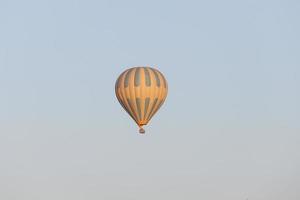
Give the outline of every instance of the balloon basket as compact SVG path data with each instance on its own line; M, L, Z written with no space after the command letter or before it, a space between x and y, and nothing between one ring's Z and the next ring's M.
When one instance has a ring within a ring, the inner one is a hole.
M145 134L145 130L141 127L140 126L139 133L141 134Z

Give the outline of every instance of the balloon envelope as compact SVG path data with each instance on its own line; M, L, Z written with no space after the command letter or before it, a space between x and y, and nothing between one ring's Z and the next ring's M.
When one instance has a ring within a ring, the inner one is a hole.
M145 132L142 128L142 126L147 124L162 105L167 97L168 87L167 82L162 73L156 69L149 67L134 67L124 71L118 78L116 82L115 89L116 96L121 105L137 124L140 128L140 134Z

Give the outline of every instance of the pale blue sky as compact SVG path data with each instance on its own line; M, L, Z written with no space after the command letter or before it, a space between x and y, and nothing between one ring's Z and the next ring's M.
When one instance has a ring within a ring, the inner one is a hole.
M300 200L300 57L300 1L295 0L209 1L126 1L30 0L24 1L0 0L0 199L11 200L101 200L166 200L198 199L213 200L267 200ZM138 65L149 65L157 68L164 73L169 83L169 95L165 104L146 128L147 134L143 136L139 135L136 125L122 109L114 96L114 83L120 73L127 68Z

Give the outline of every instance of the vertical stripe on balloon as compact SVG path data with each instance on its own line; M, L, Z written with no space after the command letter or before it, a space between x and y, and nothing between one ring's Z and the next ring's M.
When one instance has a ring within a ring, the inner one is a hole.
M155 76L157 86L160 87L160 79L156 71L156 70L151 68L151 69L153 72Z
M158 100L158 98L155 98L155 99L153 103L150 111L148 115L147 116L147 120L149 120L151 115L152 115L152 112L154 112L154 109Z
M142 118L146 119L146 116L148 109L150 101L150 99L148 96L145 100L145 104L144 113L144 117Z
M162 78L164 84L164 88L167 88L167 84L165 79L162 73L158 71L158 72Z
M128 97L127 100L129 106L131 110L132 115L133 115L136 122L138 122L136 114L135 114L133 106L131 101Z
M147 68L144 67L145 78L146 86L149 87L151 86L151 83L150 74Z
M134 83L134 85L135 87L140 86L140 68L138 67L135 72Z
M134 69L135 68L130 68L132 69L129 69L125 76L124 82L124 86L126 89L129 85L129 80L131 73Z
M139 117L139 121L140 120L142 119L141 114L141 99L140 98L136 98L136 103Z

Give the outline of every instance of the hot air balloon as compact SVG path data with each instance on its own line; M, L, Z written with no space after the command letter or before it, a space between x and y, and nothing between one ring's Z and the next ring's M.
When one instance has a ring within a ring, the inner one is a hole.
M162 73L156 69L149 67L134 67L124 71L118 78L115 85L115 90L116 96L118 100L121 105L125 110L132 118L140 128L139 132L142 134L146 132L142 127L147 124L162 105L166 98L168 90L167 82Z

